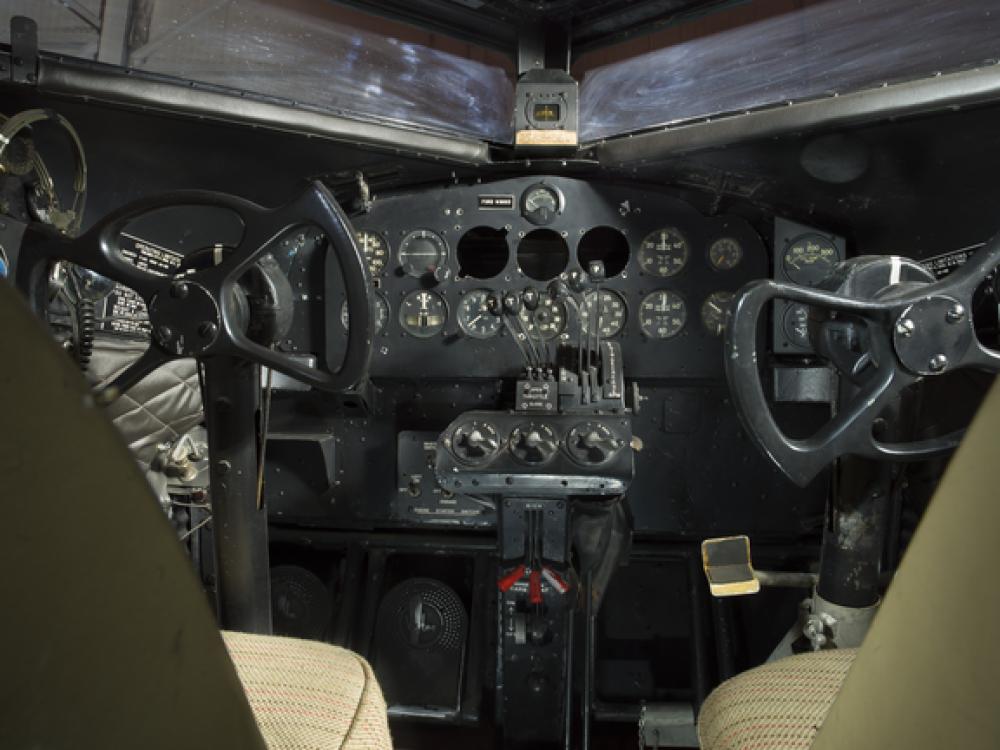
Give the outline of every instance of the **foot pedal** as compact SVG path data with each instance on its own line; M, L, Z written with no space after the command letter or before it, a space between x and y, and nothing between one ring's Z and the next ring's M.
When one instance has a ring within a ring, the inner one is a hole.
M760 589L760 582L752 566L749 537L745 535L708 539L703 541L701 546L703 567L709 586L711 594L716 597L723 597L756 594Z

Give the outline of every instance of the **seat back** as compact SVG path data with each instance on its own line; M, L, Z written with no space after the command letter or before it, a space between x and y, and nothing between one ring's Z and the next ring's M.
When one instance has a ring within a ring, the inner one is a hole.
M261 750L265 747L204 595L173 531L118 433L89 397L84 380L9 284L0 281L0 604L0 748L143 748L147 750L194 748Z
M1000 571L1000 382L993 387L941 481L842 688L812 746L813 750L957 748L972 750L1000 747L1000 596L994 576Z

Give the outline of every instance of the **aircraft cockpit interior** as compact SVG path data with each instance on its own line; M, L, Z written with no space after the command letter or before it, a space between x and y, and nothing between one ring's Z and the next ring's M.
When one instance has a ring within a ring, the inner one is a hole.
M1000 5L990 0L202 0L2 0L0 25L0 597L3 602L0 747L303 750L396 748L805 750L1000 746L998 543L1000 314Z

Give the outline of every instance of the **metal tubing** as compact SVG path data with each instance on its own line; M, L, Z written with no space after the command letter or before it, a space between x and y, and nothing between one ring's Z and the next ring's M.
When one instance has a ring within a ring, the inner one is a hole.
M256 500L257 456L256 406L259 398L258 367L236 358L219 357L206 361L205 394L206 417L211 465L211 498L220 626L224 629L255 633L270 634L272 630L270 596L267 515L266 508L258 508Z

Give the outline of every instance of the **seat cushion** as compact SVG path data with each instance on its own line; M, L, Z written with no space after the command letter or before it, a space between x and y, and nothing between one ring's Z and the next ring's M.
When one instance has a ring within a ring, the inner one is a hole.
M262 734L270 750L389 750L391 746L385 702L370 666L363 658L347 650L328 644L291 638L223 632L223 638L233 661Z
M782 659L742 673L720 685L706 700L699 715L698 730L701 748L705 750L804 750L810 746L829 710L857 653L857 649L841 649L807 653Z

